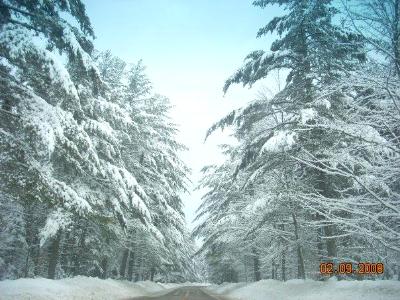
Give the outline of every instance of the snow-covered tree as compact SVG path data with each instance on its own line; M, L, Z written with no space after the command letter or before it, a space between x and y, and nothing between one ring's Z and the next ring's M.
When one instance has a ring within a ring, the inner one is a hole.
M184 272L191 269L189 263L191 250L182 209L182 195L186 190L187 177L188 169L179 158L179 153L186 148L177 142L175 137L177 129L168 116L170 105L167 98L152 93L151 85L144 72L144 68L139 60L137 64L129 65L108 53L99 53L98 60L99 70L109 88L109 99L121 107L136 125L120 135L121 157L126 168L135 174L138 182L147 196L151 219L145 230L132 227L128 231L127 237L122 238L125 240L120 269L120 276L132 277L129 265L136 263L130 259L135 256L134 260L141 260L142 267L147 267L152 279L156 273L168 273L168 265L177 271ZM134 219L140 219L140 215L134 214L129 216L131 224L135 223ZM147 247L146 260L140 258L144 253L143 247ZM136 248L141 244L141 250Z
M215 173L214 181L224 177L224 187L209 181L205 184L212 190L205 197L199 215L205 218L195 233L205 238L205 249L208 240L229 239L232 235L236 247L228 246L224 248L229 257L240 244L240 230L228 230L234 223L218 226L217 220L234 219L235 224L243 224L245 236L254 236L253 243L259 238L269 242L262 247L270 247L268 253L260 253L264 269L271 263L271 277L277 278L275 265L280 265L282 279L293 277L303 278L307 276L318 277L318 262L325 260L368 261L379 261L389 249L397 250L398 242L396 222L398 217L397 198L397 164L392 161L396 159L397 128L398 120L396 115L397 91L396 79L382 80L384 72L366 60L364 45L369 42L362 33L353 28L341 26L337 19L339 11L330 1L255 1L255 5L265 7L270 4L281 4L287 13L275 18L259 31L258 37L273 31L280 37L272 44L270 53L255 51L248 56L244 65L225 83L224 92L235 82L250 86L255 82L266 77L274 70L289 70L285 88L270 98L264 97L239 110L233 112L212 127L208 133L228 125L234 125L236 136L239 142L235 162L227 159L231 169L223 171L224 175ZM390 113L392 115L385 127L380 116ZM393 171L388 177L378 172L389 167ZM232 197L230 193L236 188L238 197ZM291 271L293 262L297 267L297 274ZM390 265L393 266L395 254L391 253ZM360 70L366 70L369 75L360 76ZM230 199L225 206L218 205L224 203L225 198ZM390 100L392 104L381 107ZM370 15L370 20L378 19ZM246 210L247 206L256 210ZM243 217L246 222L238 222Z
M107 53L98 54L93 49L93 32L82 2L69 0L50 1L0 1L0 57L1 95L0 99L1 195L1 223L8 223L0 233L3 237L0 250L1 277L19 277L46 274L50 279L59 276L85 274L105 277L118 276L120 265L119 257L122 249L141 246L132 263L143 267L141 275L152 273L151 278L168 265L182 273L188 271L189 256L193 251L185 227L181 198L185 188L188 169L179 158L179 152L185 148L175 140L177 128L168 118L169 103L166 98L152 93L150 82L145 75L141 63L131 66ZM148 247L151 255L147 256L143 247ZM11 251L16 251L12 260L5 259L13 255Z
M91 142L78 120L82 110L77 88L66 67L66 61L74 61L93 83L93 87L97 87L98 72L90 57L92 46L91 39L93 32L81 1L58 1L52 2L30 1L1 1L2 12L0 41L1 47L1 89L2 93L1 108L2 180L2 189L9 199L16 199L25 209L26 217L34 213L29 209L35 207L47 211L40 227L31 230L40 230L42 243L50 237L54 254L58 251L57 233L69 226L72 214L87 215L93 211L89 200L81 195L78 190L83 187L74 186L66 176L59 176L59 168L68 168L78 173L84 170L92 174L98 171L97 156L93 151ZM67 13L77 21L78 27L71 25L60 16ZM30 261L30 253L38 253L31 248L38 248L38 238L29 247L26 260ZM55 263L49 263L48 270L50 277L54 277ZM26 226L33 226L32 222L25 222ZM38 258L32 258L35 263Z

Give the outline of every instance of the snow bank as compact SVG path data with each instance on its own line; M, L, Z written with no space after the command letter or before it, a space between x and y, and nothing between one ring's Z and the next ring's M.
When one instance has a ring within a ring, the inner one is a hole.
M338 281L334 278L324 282L320 281L306 280L292 280L284 282L273 280L264 280L257 282L248 284L242 283L228 284L224 284L217 286L211 286L207 289L212 293L226 296L233 300L273 300L277 299L282 300L318 300L322 299L327 300L347 299L356 300L395 300L399 299L400 291L400 281L383 280L345 281Z
M67 278L59 280L52 280L43 278L10 280L0 281L0 300L6 300L10 299L31 300L57 300L72 299L76 300L91 299L125 299L133 297L145 296L157 292L164 291L166 288L154 282L149 281L132 283L132 282L109 279L104 280L96 278L79 276L72 278Z

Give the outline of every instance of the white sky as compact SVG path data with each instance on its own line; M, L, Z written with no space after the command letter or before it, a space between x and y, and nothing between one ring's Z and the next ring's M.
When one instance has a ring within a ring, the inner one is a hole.
M97 37L95 43L96 48L100 50L110 49L114 54L129 62L137 62L140 58L147 67L147 74L153 83L155 92L167 96L175 107L171 115L180 128L179 141L189 147L189 151L183 154L182 158L193 171L191 178L194 189L200 177L200 170L203 166L221 161L222 157L216 145L226 142L228 138L222 134L215 134L204 143L205 133L210 126L232 110L244 105L255 97L261 85L270 84L269 81L255 86L251 90L237 86L232 87L224 97L222 90L225 81L242 63L245 56L254 50L263 49L267 50L271 42L271 37L256 39L256 32L280 11L276 8L265 10L251 6L252 1L238 0L205 0L201 1L179 0L119 0L109 1L85 0L85 5ZM191 222L201 201L201 191L195 191L183 198L188 226L192 228Z

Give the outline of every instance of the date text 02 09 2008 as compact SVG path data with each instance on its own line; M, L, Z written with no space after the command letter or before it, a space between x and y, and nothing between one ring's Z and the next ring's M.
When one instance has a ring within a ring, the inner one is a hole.
M378 275L384 273L384 263L373 263L365 262L354 265L348 262L343 262L336 265L332 262L325 262L320 264L320 273L324 275L339 274L347 274L370 275Z

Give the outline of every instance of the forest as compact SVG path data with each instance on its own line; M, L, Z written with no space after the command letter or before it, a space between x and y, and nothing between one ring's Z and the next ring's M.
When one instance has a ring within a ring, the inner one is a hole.
M400 0L256 0L252 4L259 9L281 8L283 13L267 21L265 26L254 30L258 38L273 36L271 47L249 53L242 65L221 84L221 93L227 93L235 84L250 88L266 79L276 78L275 92L263 93L209 126L205 139L229 127L236 143L220 145L223 163L204 166L202 180L194 185L204 193L191 231L185 219L185 198L191 193L190 166L181 158L187 147L177 138L179 127L170 114L172 107L170 100L155 90L142 61L128 62L109 51L96 50L95 36L103 34L92 27L83 0L0 0L0 280L43 277L53 279L81 276L137 281L182 282L254 282L267 279L283 281L294 279L324 280L331 277L321 273L320 263L380 263L385 267L380 274L337 274L339 280L400 279Z

